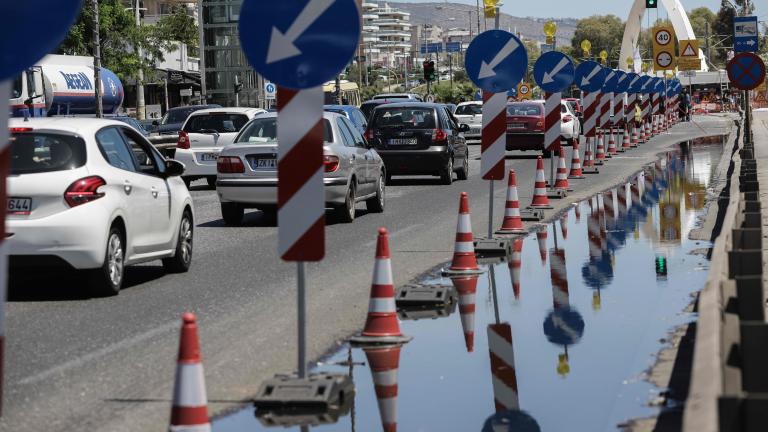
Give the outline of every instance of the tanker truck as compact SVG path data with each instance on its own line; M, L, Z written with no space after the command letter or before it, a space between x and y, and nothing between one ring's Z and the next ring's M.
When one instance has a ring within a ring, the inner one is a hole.
M12 117L41 117L63 115L95 115L96 111L93 58L84 56L49 55L42 59L38 64L27 69L13 80L11 89L10 112ZM115 114L121 107L124 97L124 89L118 77L110 70L101 67L100 74L103 109L103 114Z

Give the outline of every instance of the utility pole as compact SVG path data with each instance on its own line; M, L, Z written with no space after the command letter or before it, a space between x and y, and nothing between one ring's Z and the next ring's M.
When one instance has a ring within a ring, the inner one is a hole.
M710 41L709 34L710 30L709 26L709 22L705 22L705 50L707 59L710 63L715 64L712 60L710 46Z
M137 94L137 117L140 121L145 119L145 110L144 87L143 57L141 47L137 45L137 52L140 62L140 67L138 72L138 76L136 88ZM135 23L138 29L141 27L140 0L136 0L135 5Z
M481 22L480 21L480 0L476 0L476 5L477 25L477 34L479 34L481 33L480 26Z
M96 117L99 118L103 117L103 105L101 87L100 71L101 67L100 48L99 19L99 7L98 0L92 0L93 14L93 46L94 68L94 83L96 103Z

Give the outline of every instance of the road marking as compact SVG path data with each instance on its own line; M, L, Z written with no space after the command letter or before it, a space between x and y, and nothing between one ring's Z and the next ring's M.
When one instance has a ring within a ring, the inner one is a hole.
M395 231L390 231L389 234L390 239L392 238L413 230L418 228L424 226L424 224L414 224L405 228ZM367 242L362 245L364 248L368 248L374 246L378 240L375 240Z

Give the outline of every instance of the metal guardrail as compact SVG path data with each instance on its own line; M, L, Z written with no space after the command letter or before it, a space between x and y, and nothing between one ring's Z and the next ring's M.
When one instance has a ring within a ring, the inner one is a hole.
M768 430L768 325L765 318L765 297L763 289L763 243L762 217L753 140L748 128L749 122L745 117L746 128L740 127L741 145L737 136L729 168L729 180L721 196L721 206L727 202L727 209L723 218L720 233L713 246L709 276L698 300L699 318L697 324L690 388L684 412L683 432L731 431L748 432Z

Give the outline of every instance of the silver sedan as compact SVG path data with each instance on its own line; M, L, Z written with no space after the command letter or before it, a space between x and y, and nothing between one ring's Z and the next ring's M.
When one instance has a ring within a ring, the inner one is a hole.
M217 191L220 200L222 217L227 225L241 224L245 208L256 208L269 213L275 212L277 201L277 113L268 113L256 117L243 127L233 143L223 148L217 162ZM323 116L324 132L324 177L326 205L334 210L337 218L343 222L352 222L355 217L355 208L357 203L365 201L368 211L378 213L384 211L386 174L383 162L377 152L369 146L364 138L347 118L336 113L325 112Z

